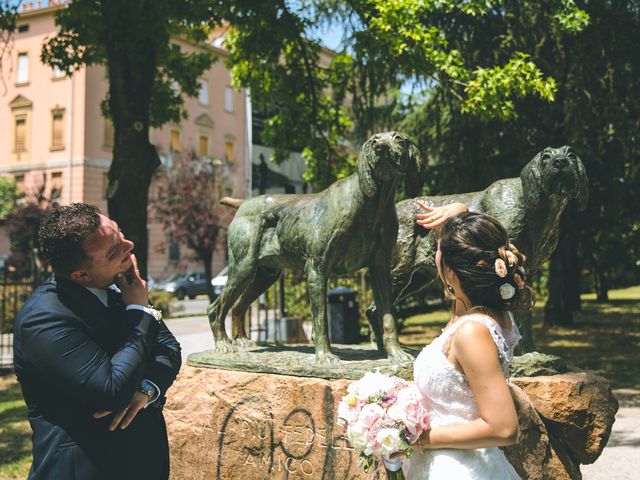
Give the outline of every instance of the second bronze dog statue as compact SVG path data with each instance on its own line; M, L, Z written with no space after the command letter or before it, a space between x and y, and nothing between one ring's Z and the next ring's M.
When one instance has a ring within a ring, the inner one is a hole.
M540 152L522 169L520 177L497 180L483 191L439 196L418 197L435 207L458 201L467 204L470 210L487 214L499 220L506 229L512 242L527 256L526 267L528 275L533 275L555 250L558 240L560 217L571 200L576 200L579 209L585 209L588 196L588 182L583 163L567 145L559 148L546 148ZM421 212L414 199L400 201L396 206L399 223L398 239L393 251L391 264L392 300L394 304L407 296L421 291L437 278L435 259L436 249L436 232L427 230L416 224L416 215ZM366 312L376 336L379 349L383 349L382 328L375 313L376 306L372 304ZM530 325L525 321L520 322L523 344L531 344Z

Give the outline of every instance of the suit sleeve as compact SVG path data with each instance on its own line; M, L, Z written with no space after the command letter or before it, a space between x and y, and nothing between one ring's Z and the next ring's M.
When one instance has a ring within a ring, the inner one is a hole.
M22 346L23 358L41 372L44 378L51 379L72 398L76 399L94 411L104 410L118 411L128 405L142 377L145 364L151 353L159 330L159 323L150 315L144 312L132 310L125 312L130 329L119 349L110 357L83 329L77 319L68 314L34 309L23 318L18 332Z
M179 343L163 322L161 321L157 337L152 348L150 357L145 366L144 377L157 385L160 390L160 397L164 396L176 377L181 367L181 348Z

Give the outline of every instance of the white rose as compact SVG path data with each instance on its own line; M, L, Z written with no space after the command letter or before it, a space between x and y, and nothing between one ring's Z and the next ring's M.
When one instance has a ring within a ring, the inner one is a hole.
M347 435L352 446L359 450L364 450L366 446L367 440L367 432L363 425L359 421L349 425L347 432Z
M515 295L516 291L514 287L510 284L509 283L505 283L500 286L499 291L500 295L503 300L509 300Z
M404 409L404 405L397 402L387 409L387 416L392 420L399 423L406 424L406 413Z
M349 424L353 421L354 413L354 408L342 401L338 405L337 417L344 420Z
M349 393L355 393L360 399L366 399L379 394L387 392L393 388L394 382L388 376L377 371L373 372L367 372L363 377L363 378L352 384L349 388ZM354 392L350 391L352 386L354 387Z
M376 439L381 447L379 453L383 455L389 455L404 450L407 446L406 442L400 437L400 431L396 428L383 428L378 433Z

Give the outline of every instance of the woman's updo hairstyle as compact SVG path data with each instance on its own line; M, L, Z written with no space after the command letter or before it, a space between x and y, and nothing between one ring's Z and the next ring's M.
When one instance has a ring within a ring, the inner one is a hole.
M530 309L534 301L533 291L526 283L524 264L526 258L509 240L507 232L498 221L487 215L474 212L468 212L447 220L440 231L441 271L447 266L454 271L464 292L475 307L484 307L496 312L511 311L521 311Z

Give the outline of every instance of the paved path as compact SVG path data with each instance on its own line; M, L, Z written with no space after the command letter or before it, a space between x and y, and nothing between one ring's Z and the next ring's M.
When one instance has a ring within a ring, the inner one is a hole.
M582 466L583 480L636 480L640 478L640 390L615 390L614 393L620 402L620 408L617 414L610 439L602 454L594 464Z
M594 464L581 466L583 480L640 480L640 390L615 390L615 395L620 401L620 408L617 414L610 439L602 454ZM183 362L190 353L213 348L213 343L206 316L195 316L193 317L170 320L166 323L182 345Z
M176 315L183 316L206 316L207 307L210 303L207 296L201 295L193 299L175 300L171 302L171 306Z
M196 316L177 319L166 320L166 324L180 343L182 350L182 358L184 363L189 354L213 348L213 340L207 317L203 316Z

